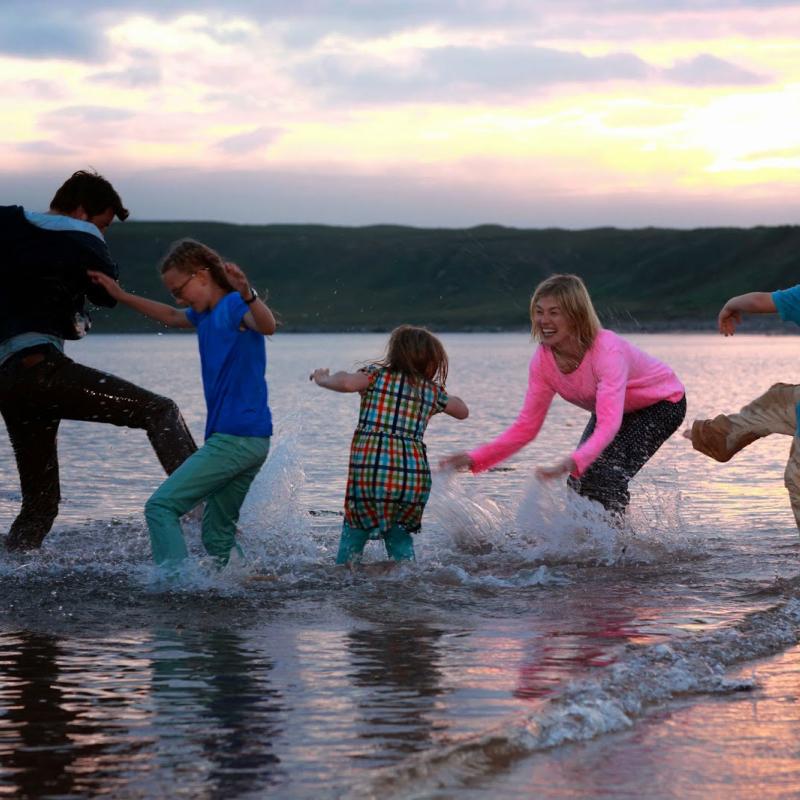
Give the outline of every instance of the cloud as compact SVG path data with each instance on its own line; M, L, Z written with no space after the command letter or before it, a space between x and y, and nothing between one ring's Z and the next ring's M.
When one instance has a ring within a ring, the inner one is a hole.
M42 99L48 100L61 98L65 96L65 89L55 81L36 79L29 79L31 80L22 81L21 84L27 94Z
M78 14L61 6L57 9L46 7L35 9L26 3L4 3L0 8L0 53L31 59L59 58L71 60L96 61L105 55L106 45L104 33L89 22L84 14Z
M363 101L441 101L470 99L476 96L506 96L558 83L573 82L593 83L614 80L640 80L646 77L650 69L646 63L634 55L624 53L595 57L547 48L510 46L491 49L472 47L451 47L435 48L424 51L416 63L408 68L376 57L327 55L311 59L295 70L295 77L315 87L323 87L335 97Z
M663 76L668 80L683 84L699 86L722 85L748 85L768 83L770 79L747 70L727 61L708 54L702 54L693 58L678 62L671 68L663 71Z
M252 36L245 26L223 24L237 20L280 33L286 45L300 50L332 34L364 39L393 35L423 28L442 28L454 31L505 31L510 35L523 29L564 38L576 31L576 26L585 26L577 35L590 36L594 26L601 26L604 35L613 31L615 20L621 16L636 20L640 33L649 21L658 26L663 18L688 14L712 17L727 16L728 31L749 23L739 12L765 12L795 7L784 0L603 0L493 0L398 0L369 3L357 0L227 0L222 8L217 0L103 0L102 4L83 6L77 15L66 5L44 0L5 0L0 6L0 51L29 58L55 57L95 61L106 49L104 30L127 16L149 16L166 22L188 14L207 17L211 23L202 29L220 43L243 43Z
M79 152L77 149L65 146L46 140L37 140L33 141L22 142L15 145L16 149L21 152L47 156L61 156L74 155Z
M105 140L115 136L119 130L120 124L128 121L135 117L133 112L122 109L99 106L69 106L56 109L40 115L37 121L38 130L51 132L69 142L75 142L80 148L79 153L97 149L90 143L98 143L101 147L106 144Z
M750 153L740 157L744 161L752 160L753 161L765 161L773 159L800 159L800 147L791 147L789 148L784 148Z
M321 87L335 99L365 102L405 102L410 100L425 102L459 101L514 96L561 83L599 84L611 81L670 82L691 85L748 85L768 82L766 78L711 55L703 54L665 69L654 66L633 54L622 52L598 56L586 56L581 53L542 47L513 45L490 48L468 47L445 47L425 49L411 66L397 64L381 58L361 55L327 55L310 58L295 70L295 77L313 87Z
M68 106L48 112L43 118L48 125L63 124L66 120L73 124L78 123L90 124L127 121L133 117L134 113L125 109L102 106Z
M434 80L452 84L458 81L500 90L505 86L539 86L551 83L641 79L647 76L647 64L635 55L623 53L593 57L579 53L540 47L507 46L494 49L467 47L444 47L429 51L423 61L422 70L432 73Z
M229 154L236 155L246 154L262 148L274 142L282 133L281 129L262 126L255 129L228 137L216 143L215 147Z
M166 24L191 14L197 29L223 46L248 47L265 35L289 51L304 51L324 40L335 36L361 42L421 30L447 31L452 37L481 36L491 32L510 41L516 37L539 42L587 39L614 41L646 37L729 36L737 32L758 36L771 34L779 14L784 35L800 31L800 20L795 5L784 0L603 0L441 0L382 0L379 4L358 0L228 0L222 7L217 0L108 0L100 4L81 7L79 16L64 5L45 0L4 0L0 5L0 52L32 59L57 58L96 61L109 54L105 31L131 17L148 17ZM134 74L130 80L146 80Z
M127 68L96 73L89 77L89 81L96 81L105 82L129 88L139 88L157 85L161 83L162 74L159 66L155 63L133 65Z

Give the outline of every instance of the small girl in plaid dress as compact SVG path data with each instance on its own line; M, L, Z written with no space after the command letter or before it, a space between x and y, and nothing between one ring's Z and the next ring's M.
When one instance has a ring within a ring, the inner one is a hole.
M448 357L440 341L426 329L405 325L392 331L384 359L354 373L340 371L331 375L328 369L316 369L309 377L318 385L338 392L359 392L361 396L359 419L351 444L348 481L345 502L345 515L336 564L359 562L367 539L383 539L389 557L395 561L415 560L412 534L420 530L422 514L431 489L431 478L423 437L429 419L436 413L443 412L458 419L466 419L469 409L459 397L448 396L444 387L448 370Z

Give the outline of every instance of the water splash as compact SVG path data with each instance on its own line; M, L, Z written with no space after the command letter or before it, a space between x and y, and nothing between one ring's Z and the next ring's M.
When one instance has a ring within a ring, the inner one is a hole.
M529 485L517 512L516 525L519 535L519 546L526 549L528 558L536 561L559 562L571 562L615 564L624 552L624 544L621 539L618 521L612 518L599 503L578 495L562 482L546 482L533 479Z
M472 486L454 471L442 469L433 473L431 495L426 511L426 526L430 523L437 525L444 534L446 545L460 552L470 554L483 554L488 553L503 545L506 537L503 532L508 530L510 519L505 511L496 502L477 493Z
M670 478L662 473L657 480L637 478L632 488L633 499L623 522L611 515L598 503L575 493L562 481L543 481L533 478L529 481L518 507L500 505L477 490L474 482L448 469L434 473L432 493L426 514L425 536L432 534L434 556L441 563L454 560L461 563L467 555L485 567L492 562L527 564L593 564L609 566L626 563L655 563L704 554L704 531L691 530L681 514L682 502L677 473Z
M698 550L682 518L680 492L670 483L638 482L626 524L618 528L599 505L568 490L563 482L531 481L518 507L500 504L478 491L480 482L447 470L433 473L433 485L422 532L416 540L419 561L413 569L392 571L384 580L400 583L477 586L490 589L548 586L566 579L552 571L553 566L612 565L623 563L657 563ZM307 480L301 456L302 413L298 413L284 423L267 462L252 485L241 514L239 540L248 558L247 568L218 570L205 567L199 519L184 520L185 537L192 564L180 584L164 584L152 564L148 534L142 516L104 521L89 521L83 526L52 533L41 551L25 556L0 555L0 576L94 574L100 582L103 575L126 576L149 591L216 591L236 594L255 576L274 576L288 585L338 586L344 578L332 568L341 519L338 513L310 515L302 502ZM367 563L386 559L381 544L372 543L365 554ZM536 571L543 565L551 568L547 574Z
M290 567L311 563L318 563L324 555L324 551L311 535L307 514L303 510L300 497L306 478L299 455L302 451L297 442L302 434L302 418L299 412L283 422L280 437L276 438L266 462L254 481L243 506L240 517L241 543L250 558L273 570L277 566Z
M498 590L540 587L550 587L563 586L572 582L568 579L554 572L545 565L532 569L521 569L509 575L482 574L477 572L470 572L461 565L452 564L434 567L426 571L426 578L439 585L445 585Z

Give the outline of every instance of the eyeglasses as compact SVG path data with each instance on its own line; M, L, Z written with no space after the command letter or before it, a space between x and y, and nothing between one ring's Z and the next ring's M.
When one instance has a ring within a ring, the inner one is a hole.
M186 286L196 277L199 272L205 271L209 268L203 268L191 273L189 277L182 283L177 287L171 290L170 291L170 295L177 300L181 300L182 293Z

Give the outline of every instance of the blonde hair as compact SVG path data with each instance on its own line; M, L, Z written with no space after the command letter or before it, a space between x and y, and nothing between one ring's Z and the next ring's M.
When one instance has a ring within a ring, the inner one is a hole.
M188 274L202 270L208 270L214 282L229 293L235 291L234 287L229 282L222 257L213 249L193 239L187 238L174 242L160 263L160 275L164 274L171 269L184 274Z
M404 373L414 380L422 379L436 382L444 387L447 379L449 363L447 354L440 340L425 328L408 325L403 325L394 329L390 335L384 358L376 363L380 367Z
M552 297L558 304L561 310L568 320L583 349L589 349L602 326L585 285L581 278L573 274L555 274L544 280L536 287L530 302L531 332L534 340L542 342L541 331L537 329L535 321L535 308L543 297Z

